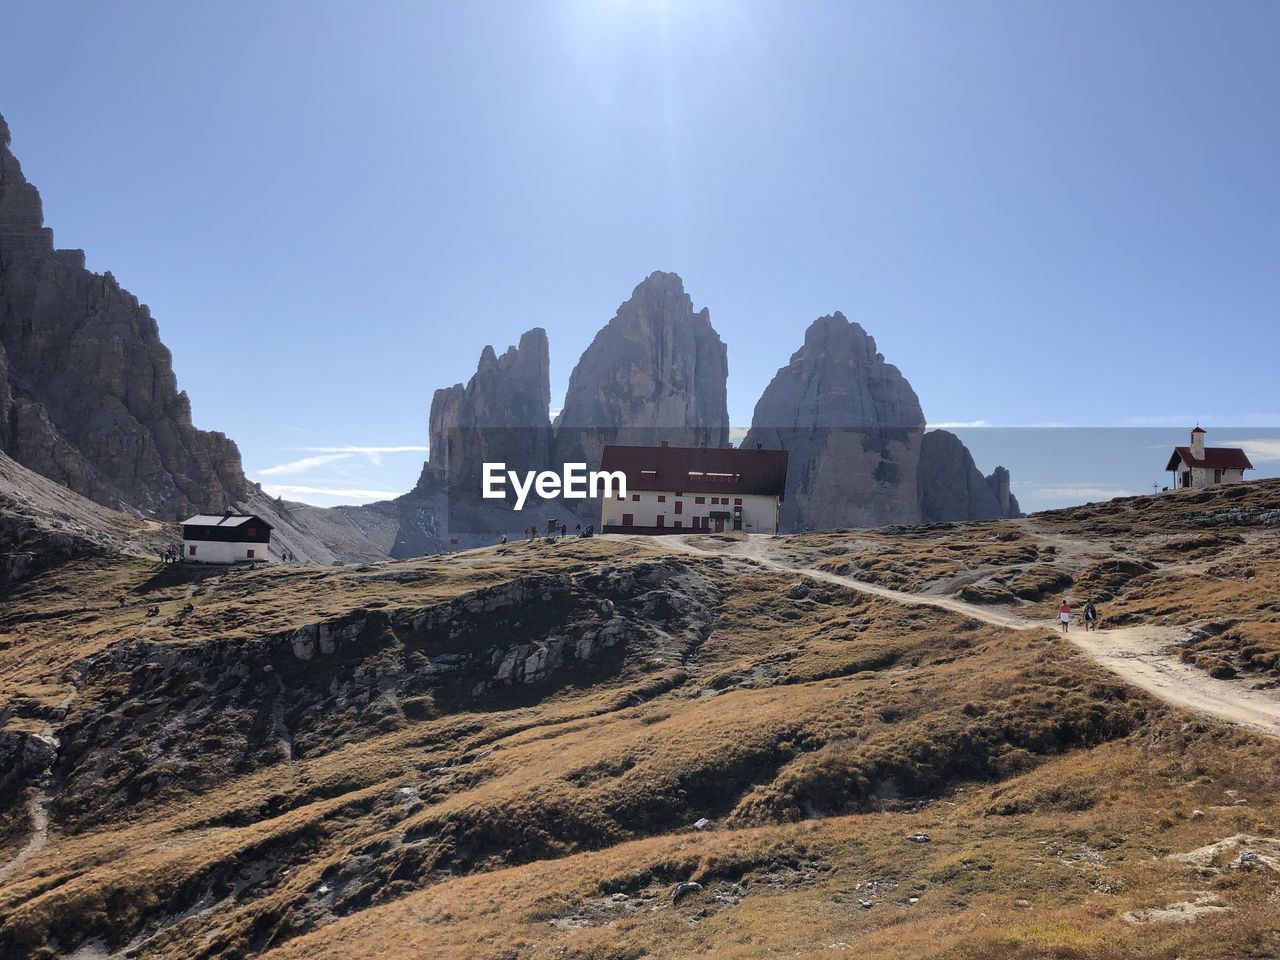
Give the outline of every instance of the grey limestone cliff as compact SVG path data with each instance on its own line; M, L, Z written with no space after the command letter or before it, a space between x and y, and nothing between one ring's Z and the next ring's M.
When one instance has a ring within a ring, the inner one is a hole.
M1017 503L1009 492L1009 472L1003 467L997 467L990 477L984 477L976 465L970 452L957 435L945 430L934 430L924 434L918 471L918 490L922 520L929 522L999 519L1018 515Z
M424 472L423 483L448 481L477 484L483 462L505 462L513 470L545 469L550 459L551 427L549 415L550 395L548 339L544 329L535 328L523 334L518 345L510 347L499 357L490 345L482 351L476 372L465 386L461 383L435 391L429 418L429 461Z
M804 344L777 373L757 403L745 447L758 444L768 449L787 449L790 453L786 492L780 523L785 531L918 522L920 518L916 475L925 420L917 396L901 372L877 352L875 341L858 325L837 312L817 320L807 329Z
M170 355L148 310L110 275L87 271L82 251L54 249L52 231L44 225L41 199L10 150L9 128L0 117L0 449L21 464L102 504L130 508L170 521L185 512L233 504L248 493L237 448L224 434L194 428L187 394L178 390Z
M730 438L727 399L727 348L711 324L709 310L695 311L679 275L656 271L639 284L582 355L572 373L562 410L556 421L555 461L598 464L603 445L616 441L627 443L669 441L673 446L726 446Z

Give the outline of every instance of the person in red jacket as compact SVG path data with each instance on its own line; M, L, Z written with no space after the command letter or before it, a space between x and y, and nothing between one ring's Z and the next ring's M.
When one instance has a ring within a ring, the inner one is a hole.
M1068 632L1069 628L1071 608L1065 597L1059 609L1059 620L1064 634Z

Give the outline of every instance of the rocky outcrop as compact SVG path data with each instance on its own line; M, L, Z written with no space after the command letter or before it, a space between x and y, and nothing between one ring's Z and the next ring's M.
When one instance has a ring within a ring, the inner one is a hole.
M1013 518L1023 515L1016 497L1011 491L1011 479L1009 470L1002 466L997 466L993 472L984 479L999 505L1002 517Z
M935 430L924 434L917 474L917 484L921 517L926 522L952 522L970 520L1001 519L1019 515L1017 502L1010 491L1009 471L1003 467L997 467L989 477L984 477L960 438L946 430Z
M529 703L571 687L601 681L652 677L658 665L677 672L710 632L722 594L708 575L677 562L665 560L574 572L531 575L503 581L436 602L392 608L359 607L281 631L188 645L132 636L76 663L77 708L58 732L62 743L57 770L61 791L51 810L58 822L81 829L161 796L208 789L250 766L314 757L411 722L504 703ZM368 582L403 592L434 575L418 566L368 572ZM28 744L0 742L0 761ZM112 776L101 775L106 754Z
M394 500L355 508L338 508L306 519L329 528L344 525L368 532L394 556L403 557L458 546L492 543L498 534L518 535L531 524L541 527L549 516L559 517L570 526L598 522L598 509L592 501L540 501L533 497L520 514L504 503L479 499L482 463L501 462L517 472L557 468L564 462L583 462L595 467L606 442L655 443L664 439L676 444L725 446L729 436L726 390L728 355L705 310L696 313L678 275L658 272L643 281L588 347L572 374L563 409L553 429L548 416L550 397L548 340L543 329L531 330L501 356L486 346L472 380L436 391L431 407L429 433L430 458L414 491Z
M184 513L234 504L248 492L237 448L224 434L195 429L187 395L178 390L171 360L148 308L119 286L112 275L88 272L82 251L54 249L52 231L44 226L41 200L11 152L8 127L0 117L0 449L20 463L100 503L131 508L169 521Z
M482 351L477 370L465 386L461 383L435 391L429 417L429 458L414 489L400 498L363 505L322 509L299 504L283 505L293 525L311 533L342 559L361 560L385 556L401 558L441 552L448 549L492 544L497 533L512 533L527 524L504 503L480 500L482 464L499 461L520 472L547 469L551 455L549 352L546 331L535 327L501 355L488 345Z
M424 481L447 481L478 490L483 462L504 462L513 470L545 469L550 459L550 406L549 351L546 331L537 327L522 335L518 346L511 346L500 358L491 346L484 347L476 372L464 388L461 383L436 391L431 407L429 426L429 461L424 471Z
M673 273L655 272L638 285L613 318L596 336L571 374L563 408L556 420L555 461L598 464L602 447L611 442L654 443L664 439L677 446L726 446L730 437L727 401L727 348L711 324L708 309L696 312L679 276Z
M756 406L746 446L758 444L768 449L787 449L790 454L785 498L780 517L783 531L917 522L921 518L917 492L917 471L925 420L917 397L906 378L876 350L875 341L859 326L838 313L818 319L807 330L804 344L774 377Z
M865 330L838 312L815 321L807 330L804 345L775 376L757 404L745 444L790 451L786 490L780 518L782 531L991 519L1021 515L1005 467L984 478L961 439L946 431L925 432L925 419L916 394L898 368L886 362Z

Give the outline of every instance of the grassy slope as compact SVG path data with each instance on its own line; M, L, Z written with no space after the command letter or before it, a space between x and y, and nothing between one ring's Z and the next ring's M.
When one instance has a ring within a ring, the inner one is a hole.
M129 558L80 560L44 574L4 597L0 658L9 728L58 716L54 706L74 689L52 787L54 827L49 843L0 888L0 953L52 955L86 942L149 956L676 957L692 956L1205 957L1277 952L1277 873L1225 871L1232 848L1199 868L1168 857L1235 835L1279 836L1280 745L1168 710L1120 685L1051 633L1012 633L930 609L909 608L789 575L684 555L661 561L662 543L573 541L366 567L183 573ZM594 576L656 576L618 609L635 626L622 657L590 673L577 663L539 683L412 710L386 663L447 642L446 633L359 637L337 654L297 662L285 654L245 661L315 695L282 712L280 724L208 737L207 723L173 738L167 700L189 695L180 664L220 651L215 670L299 627L360 612L433 609L521 577L565 575L586 586L562 600L566 621L541 625L532 612L492 621L462 639L478 647L594 617ZM814 535L791 542L797 558L846 564L869 544L889 552L913 590L971 571L976 555L1000 567L1064 565L1074 574L1121 547L1155 564L1187 510L1135 521L1115 509L911 534ZM1230 579L1237 629L1267 630L1270 574ZM1268 546L1252 527L1190 535L1239 538L1211 551L1213 564L1268 570ZM1126 911L1195 900L1226 908L1185 924L1127 922ZM1147 610L1165 574L1131 580L1109 614L1178 617ZM100 769L73 745L102 726L130 751ZM313 699L358 675L376 678L330 699ZM148 680L170 656L178 665L173 684ZM690 879L705 888L673 903L673 885ZM698 598L688 609L667 609L672 590ZM184 736L203 768L178 765ZM143 655L108 671L102 664L136 649ZM260 741L292 736L293 751ZM197 610L184 620L175 611L190 598ZM5 856L22 840L15 822ZM102 790L101 815L85 807Z
M1275 531L1280 521L1280 480L1124 499L1035 515L1026 520L881 531L828 532L792 538L780 551L792 560L902 590L951 592L974 602L1012 605L1028 618L1050 618L1064 596L1077 606L1092 598L1100 604L1104 624L1152 623L1193 628L1183 656L1212 672L1254 674L1266 683L1280 680L1280 550Z

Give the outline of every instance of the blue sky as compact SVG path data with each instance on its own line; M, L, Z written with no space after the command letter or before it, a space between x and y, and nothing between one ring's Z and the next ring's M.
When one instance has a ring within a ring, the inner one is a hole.
M676 270L729 345L731 419L744 426L763 387L801 342L808 322L837 308L862 323L915 386L930 421L1020 424L1280 426L1275 368L1280 339L1280 5L1273 3L816 2L324 3L10 2L0 37L0 106L60 246L85 248L91 269L110 270L154 311L199 425L224 430L239 442L248 474L300 500L348 503L408 489L419 472L432 390L469 377L486 342L501 350L534 324L550 331L553 397L561 396L576 358L637 282L654 269ZM201 362L202 350L226 342L254 345L253 360L231 369ZM1124 486L1100 464L1082 486Z

